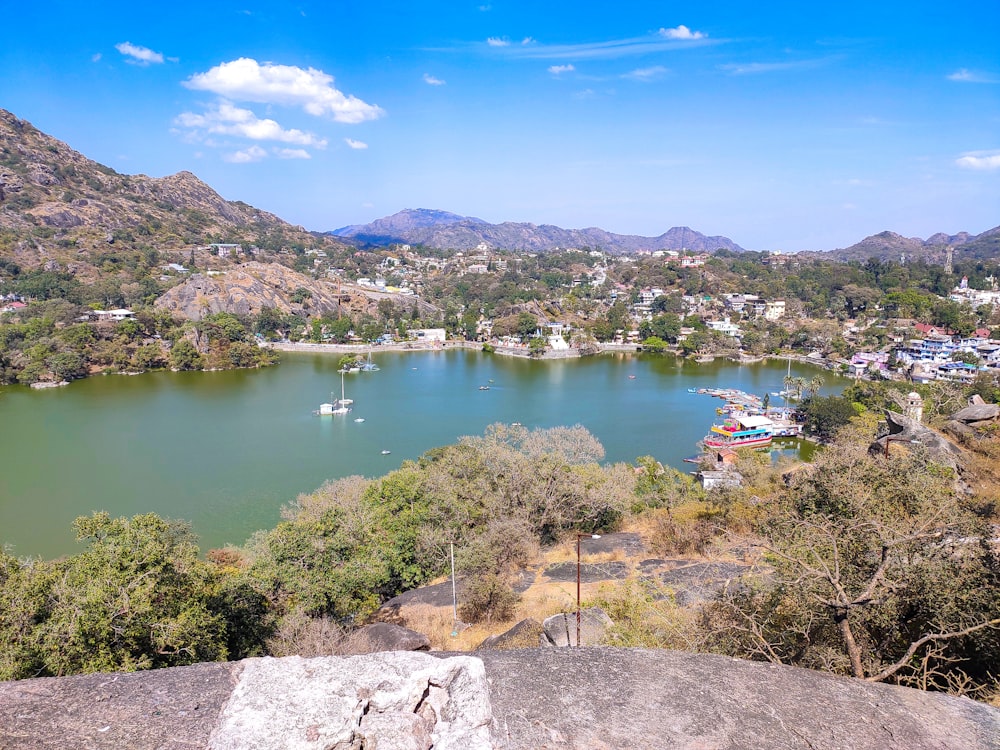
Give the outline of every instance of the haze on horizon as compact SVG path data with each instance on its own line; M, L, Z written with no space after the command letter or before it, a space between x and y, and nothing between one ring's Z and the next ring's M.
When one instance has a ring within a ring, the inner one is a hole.
M884 230L925 238L936 232L977 234L1000 224L1000 4L990 0L944 4L927 0L807 6L798 4L664 3L390 2L359 4L244 2L150 4L118 2L71 3L61 0L45 4L17 3L6 9L0 36L0 106L119 172L162 176L189 169L230 200L241 200L317 232L370 221L406 208L435 208L496 223L514 221L654 236L680 224L758 250L833 250Z

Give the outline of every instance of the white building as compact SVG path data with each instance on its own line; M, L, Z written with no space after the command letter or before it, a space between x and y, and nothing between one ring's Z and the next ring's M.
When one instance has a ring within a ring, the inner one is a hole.
M707 321L706 325L709 329L723 333L725 335L732 337L738 337L741 335L741 331L738 325L730 321L729 317L725 317L723 321Z

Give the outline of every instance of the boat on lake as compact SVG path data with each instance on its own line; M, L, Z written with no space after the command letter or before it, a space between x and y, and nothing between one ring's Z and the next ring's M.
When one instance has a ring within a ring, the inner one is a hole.
M751 415L741 415L728 418L718 425L713 425L709 433L702 441L706 449L715 450L724 448L763 447L770 445L774 435L775 423L767 417Z
M319 410L315 413L321 416L345 414L350 411L350 406L354 401L345 397L344 387L344 371L341 369L342 385L341 399L334 400L330 403L325 403L321 404Z

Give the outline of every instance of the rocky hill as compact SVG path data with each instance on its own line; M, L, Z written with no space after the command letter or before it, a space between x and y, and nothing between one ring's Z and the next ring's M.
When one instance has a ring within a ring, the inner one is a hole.
M712 251L722 248L734 251L743 251L741 247L726 237L705 235L686 227L675 227L657 237L615 234L598 228L564 229L556 226L509 222L491 224L477 218L460 216L448 212L424 209L408 209L368 224L343 227L328 234L366 244L383 245L394 243L418 244L436 248L469 251L484 243L492 248L532 252L544 252L558 249L575 248L600 249L614 254L663 249L702 251Z
M350 657L254 659L230 663L210 663L130 674L96 674L0 683L0 745L8 750L83 748L212 748L216 750L293 747L307 749L393 748L399 750L568 750L631 749L806 750L811 747L850 750L992 750L1000 749L1000 710L963 698L819 674L809 670L678 652L598 648L541 648L460 655L389 652Z
M99 256L113 246L115 250L151 248L162 250L219 241L245 242L275 249L289 243L324 244L313 235L266 212L240 202L227 201L192 173L184 171L163 178L121 174L88 158L7 111L0 109L0 257L15 261L22 269L54 263L84 275L98 275Z
M223 273L195 274L157 299L155 306L191 320L198 320L213 313L226 312L242 315L257 315L266 306L283 312L312 316L344 313L352 317L358 314L376 315L379 300L389 299L397 309L408 311L416 309L418 315L435 315L438 309L412 295L393 294L323 279L316 279L275 263L263 263L254 261L231 267Z
M966 232L950 235L938 233L925 239L904 237L891 231L885 231L868 237L849 247L835 250L824 255L842 261L875 259L899 261L902 255L908 260L923 260L930 263L944 264L948 246L954 249L954 259L1000 259L1000 226L974 236Z

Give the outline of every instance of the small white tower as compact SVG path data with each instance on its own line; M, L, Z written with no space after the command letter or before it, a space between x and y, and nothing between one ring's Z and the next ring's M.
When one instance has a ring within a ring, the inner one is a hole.
M910 392L907 397L905 415L917 422L922 422L923 408L923 404L921 396L915 392Z

